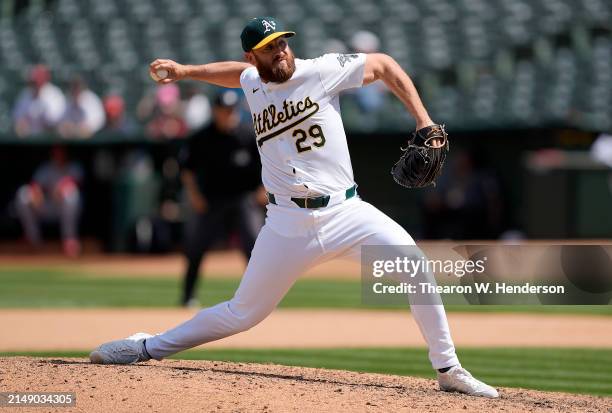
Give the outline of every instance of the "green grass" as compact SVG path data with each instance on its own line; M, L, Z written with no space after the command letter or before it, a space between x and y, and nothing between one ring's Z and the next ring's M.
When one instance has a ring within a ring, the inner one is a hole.
M0 308L15 308L86 307L175 307L179 299L181 287L179 280L168 278L116 278L83 276L79 274L66 274L56 269L30 271L14 271L0 270ZM360 306L360 283L336 281L302 280L298 283L287 296L281 305L285 307L302 308L332 307L351 308ZM200 281L199 298L203 305L212 305L231 298L239 284L239 279L212 278Z
M479 378L495 386L532 388L542 390L612 396L612 349L556 348L466 348L458 352L463 365ZM220 349L191 351L181 353L174 358L180 359L267 363L401 375L434 378L434 373L427 359L427 351L423 348L368 348L366 349L314 349L224 350ZM0 353L1 356L27 355L41 357L87 357L87 352L37 352L35 353Z
M57 269L5 269L0 269L0 308L73 308L96 307L173 307L177 305L181 287L179 280L171 278L115 277L97 277L76 272L67 272ZM361 304L361 286L358 280L334 280L332 276L328 279L309 279L299 280L281 303L280 307L289 308L375 308ZM612 315L612 306L493 306L447 305L447 311L476 312L519 312L591 314ZM202 305L208 306L231 298L239 283L239 279L211 278L200 281L199 296ZM392 310L406 308L399 306L378 307Z

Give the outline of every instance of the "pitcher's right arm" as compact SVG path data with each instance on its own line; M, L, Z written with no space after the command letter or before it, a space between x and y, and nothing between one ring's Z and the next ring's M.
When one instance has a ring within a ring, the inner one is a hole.
M150 64L149 70L154 74L157 70L164 69L168 71L168 76L158 81L159 84L165 84L184 79L189 79L196 80L228 88L240 88L240 76L243 71L252 65L248 63L232 61L217 62L199 65L184 65L168 59L157 59Z

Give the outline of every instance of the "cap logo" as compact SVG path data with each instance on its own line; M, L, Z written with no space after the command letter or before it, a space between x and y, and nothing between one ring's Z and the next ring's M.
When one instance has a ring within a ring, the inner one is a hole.
M266 20L262 20L262 25L263 25L265 29L264 34L268 32L269 31L274 31L276 27L276 23L273 21L270 22Z

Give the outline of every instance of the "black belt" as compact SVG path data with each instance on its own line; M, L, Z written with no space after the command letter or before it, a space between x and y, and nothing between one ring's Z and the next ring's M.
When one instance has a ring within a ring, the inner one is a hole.
M296 198L292 197L291 200L301 208L306 208L313 209L325 207L329 204L330 199L330 195L323 195L323 196L307 198ZM356 190L357 186L355 185L345 191L345 199L350 199L356 195ZM267 193L269 202L273 204L277 205L275 197L273 193Z

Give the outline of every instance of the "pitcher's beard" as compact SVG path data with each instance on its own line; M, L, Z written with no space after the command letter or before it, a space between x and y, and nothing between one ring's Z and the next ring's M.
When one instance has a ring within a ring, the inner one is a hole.
M285 62L286 60L287 67L277 66L270 67L264 66L256 57L257 63L256 67L262 80L266 82L283 83L290 79L295 71L295 62L294 57L292 53L288 53Z

